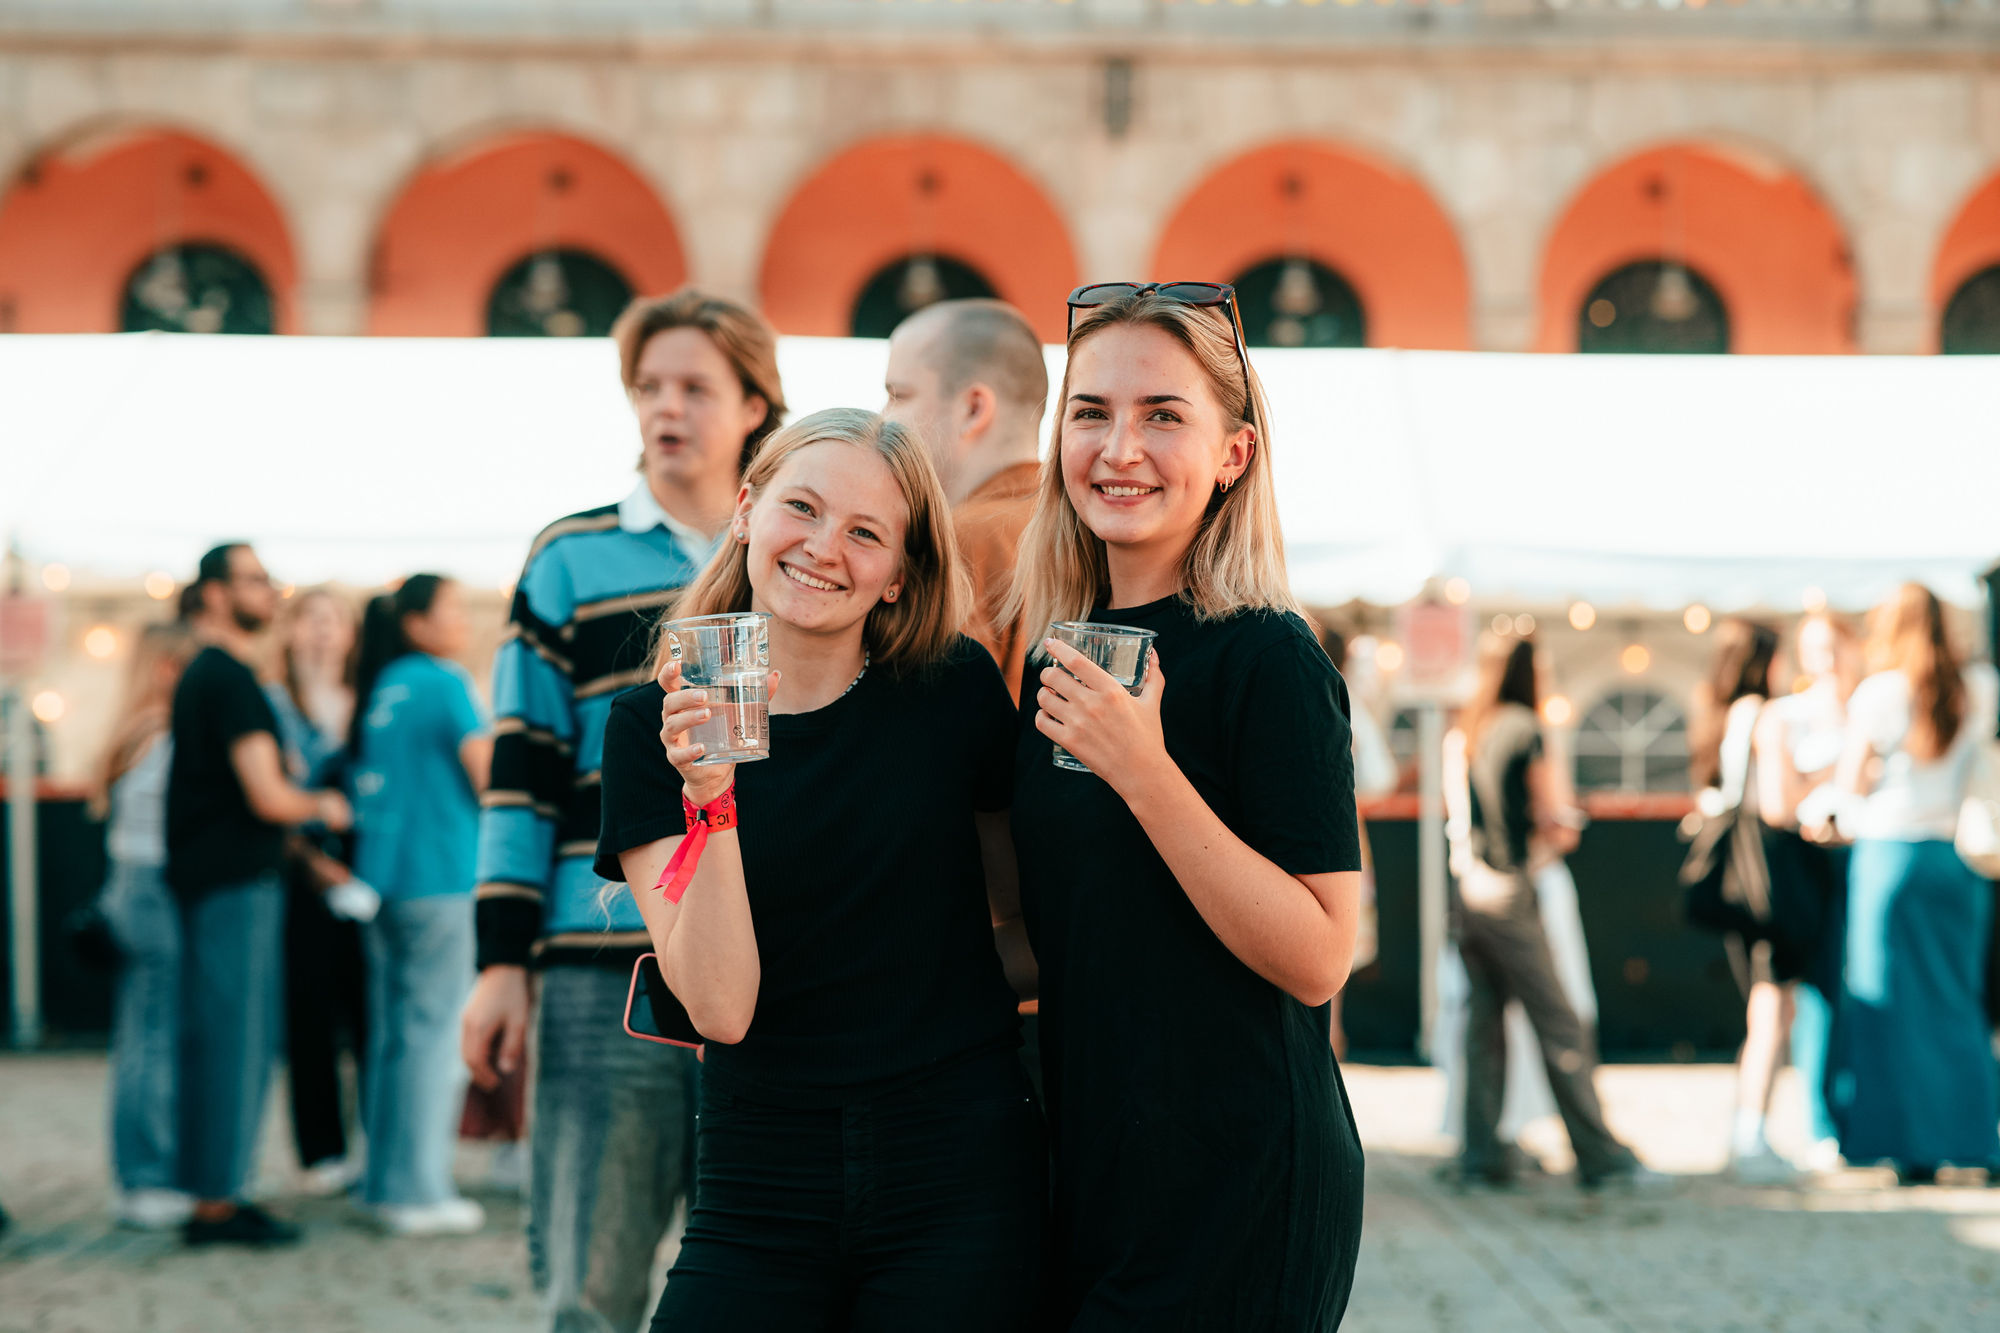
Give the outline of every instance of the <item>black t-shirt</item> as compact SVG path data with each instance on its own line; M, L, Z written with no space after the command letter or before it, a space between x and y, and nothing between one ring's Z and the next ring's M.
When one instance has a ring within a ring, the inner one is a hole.
M1362 1155L1329 1043L1329 1011L1304 1005L1241 963L1212 933L1125 803L1101 777L1055 768L1049 740L1033 728L1039 664L1031 659L1022 704L1012 817L1028 931L1040 966L1040 1039L1053 1136L1056 1223L1063 1250L1056 1290L1065 1320L1084 1302L1112 1328L1331 1329L1350 1289L1360 1223ZM1295 875L1360 869L1346 686L1304 622L1294 615L1255 610L1204 623L1177 597L1139 607L1097 612L1092 620L1153 629L1165 682L1161 719L1168 755L1236 836L1284 870Z
M180 678L170 711L173 752L166 799L168 860L167 881L180 894L191 895L276 872L281 865L284 828L264 821L251 811L230 755L235 742L258 730L277 737L277 720L264 692L250 668L226 650L210 645L197 654Z
M755 1015L742 1043L706 1047L704 1075L740 1096L785 1106L831 1106L866 1098L973 1053L1018 1043L1017 1007L994 947L974 812L1005 809L1010 795L1013 707L992 659L975 642L961 637L945 661L904 675L872 667L846 695L811 713L771 716L771 757L736 768L740 848L762 968ZM613 704L603 745L603 819L596 869L606 880L623 880L618 853L684 832L680 777L667 762L658 734L663 691L650 683L622 694Z
M1470 842L1472 850L1487 866L1502 872L1524 871L1528 864L1530 838L1533 828L1533 813L1527 777L1530 764L1544 753L1541 732L1535 713L1523 704L1506 704L1496 711L1476 742L1468 761Z

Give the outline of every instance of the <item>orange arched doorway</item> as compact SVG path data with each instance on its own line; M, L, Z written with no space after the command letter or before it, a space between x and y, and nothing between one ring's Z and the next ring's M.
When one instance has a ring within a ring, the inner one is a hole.
M1278 259L1309 259L1339 274L1359 299L1368 345L1460 350L1469 346L1469 281L1454 226L1422 183L1409 173L1345 146L1302 139L1271 144L1237 157L1209 175L1180 203L1165 228L1152 259L1153 278L1230 281L1259 265Z
M1045 342L1061 342L1065 330L1067 294L1078 284L1075 254L1062 219L1037 185L1012 164L978 144L942 136L914 135L871 140L849 148L818 168L795 190L778 217L766 245L759 286L764 312L782 332L800 335L849 335L863 290L890 266L913 257L934 257L976 272L994 294L1020 308Z
M1941 350L1942 326L1949 307L1964 285L2000 266L2000 173L1983 183L1966 201L1945 234L1933 264L1931 287L1931 319L1928 335L1930 351ZM1983 350L1991 346L1991 336L1981 340ZM1981 283L1983 288L1995 281L1987 276Z
M380 225L371 262L370 333L397 336L477 336L487 333L488 303L499 280L535 255L578 253L615 273L633 294L660 293L681 285L687 276L680 240L670 214L649 185L624 161L595 144L561 133L523 131L491 137L425 165L401 192Z
M287 226L279 207L252 171L227 150L180 130L127 126L78 137L33 157L0 198L0 331L35 333L99 333L120 331L128 287L145 260L173 247L194 245L226 253L255 271L269 299L268 326L279 333L294 330L297 269Z
M1537 351L1576 351L1587 299L1599 281L1629 265L1661 260L1684 265L1712 285L1726 307L1731 352L1758 354L1824 354L1853 352L1856 283L1843 230L1826 205L1800 175L1757 155L1711 144L1676 144L1636 154L1599 173L1564 210L1545 247L1539 286L1540 312Z

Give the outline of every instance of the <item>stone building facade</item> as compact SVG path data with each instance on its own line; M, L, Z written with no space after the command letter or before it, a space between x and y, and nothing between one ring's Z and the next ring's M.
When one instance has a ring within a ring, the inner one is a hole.
M266 281L280 332L481 333L495 282L529 256L558 247L598 256L637 290L688 279L762 303L786 332L845 333L866 282L897 259L934 254L963 262L1053 330L1072 282L1144 275L1232 277L1261 259L1306 257L1339 275L1360 299L1368 344L1518 350L1575 348L1594 282L1636 260L1684 266L1720 295L1734 351L1920 353L1938 350L1945 307L1968 281L2000 263L2000 9L1990 0L1492 0L1226 4L1125 0L233 0L171 6L124 0L8 0L0 19L0 325L22 331L118 328L118 296L148 252L202 236L249 256Z

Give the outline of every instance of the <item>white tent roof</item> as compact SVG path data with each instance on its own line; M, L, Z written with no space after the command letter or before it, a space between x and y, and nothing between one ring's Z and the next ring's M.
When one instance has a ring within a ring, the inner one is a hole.
M1839 606L1866 606L1903 578L1919 578L1959 603L1975 600L1974 574L2000 556L2000 366L1981 358L1574 357L1377 351L1261 351L1255 356L1273 406L1274 454L1294 585L1307 602L1402 602L1433 578L1465 577L1479 596L1537 604L1577 597L1617 605L1796 608L1809 587ZM202 548L223 537L254 540L271 569L289 580L369 583L424 568L495 586L512 581L530 536L553 517L620 496L633 485L634 434L607 341L243 338L134 335L0 338L0 532L14 532L31 558L113 575L185 571ZM827 405L880 403L884 344L842 339L784 339L779 358L795 416Z

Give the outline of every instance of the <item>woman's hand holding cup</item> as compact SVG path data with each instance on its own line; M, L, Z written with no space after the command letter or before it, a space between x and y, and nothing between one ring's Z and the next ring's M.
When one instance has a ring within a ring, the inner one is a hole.
M706 748L691 737L692 728L709 719L712 712L706 690L685 685L679 661L669 661L663 666L656 679L665 692L661 709L661 738L668 760L683 778L685 799L697 806L705 805L727 791L734 781L734 763L699 764ZM775 696L781 675L774 669L769 676L769 693Z

